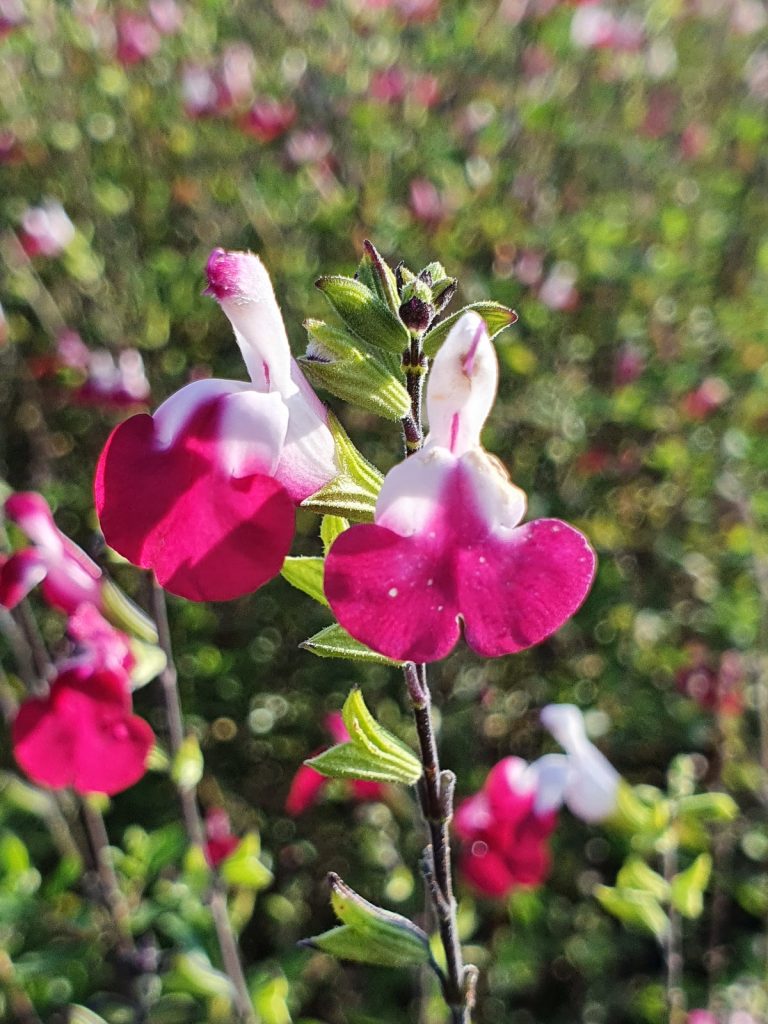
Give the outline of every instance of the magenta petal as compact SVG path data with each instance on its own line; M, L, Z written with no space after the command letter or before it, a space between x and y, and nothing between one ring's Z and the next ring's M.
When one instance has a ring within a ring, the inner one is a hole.
M485 843L475 842L460 860L460 869L466 881L483 895L493 898L499 898L504 896L516 887L517 879L502 855L487 847Z
M228 600L253 591L277 575L289 550L294 532L294 506L285 489L270 476L258 473L235 479L224 473L217 458L218 403L207 402L191 418L172 445L165 450L157 445L152 417L145 415L134 416L117 427L108 439L97 468L95 484L96 507L107 542L136 565L154 570L161 584L171 592L193 600Z
M0 565L0 605L8 610L12 609L29 594L31 590L45 578L47 571L45 560L32 547L17 552Z
M558 520L538 520L512 530L508 540L490 534L483 543L460 551L457 574L460 606L464 618L466 642L481 656L491 657L518 652L542 641L553 633L576 612L588 594L595 571L595 556L585 537L574 528Z
M146 759L155 739L148 724L131 713L126 678L123 674L103 669L93 672L86 667L78 666L63 671L52 685L48 698L27 700L20 708L13 725L12 738L15 758L20 766L34 782L54 788L70 786L80 793L98 792L110 795L121 791L139 780L145 772Z
M435 539L422 534L411 537L402 537L390 530L373 524L362 524L346 530L336 539L326 560L324 583L326 596L341 625L357 639L384 655L395 659L422 662L439 660L449 653L459 638L458 612L450 558L443 555Z
M321 792L328 782L327 778L308 765L302 765L295 774L286 801L285 808L287 813L293 816L301 814L316 803Z

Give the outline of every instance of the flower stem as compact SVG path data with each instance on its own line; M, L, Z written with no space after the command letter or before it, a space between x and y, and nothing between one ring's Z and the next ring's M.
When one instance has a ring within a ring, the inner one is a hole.
M455 898L453 894L450 849L449 827L453 812L454 773L441 770L431 712L431 698L426 675L426 666L408 662L404 667L405 678L418 736L423 772L418 789L420 805L431 839L424 852L422 867L445 955L447 971L442 980L443 995L451 1013L452 1024L470 1024L476 972L473 967L464 967L458 932Z
M130 913L124 897L120 889L109 849L109 839L102 813L92 799L84 797L81 802L83 816L100 884L102 899L115 926L118 947L123 954L135 953L135 947L130 928Z
M224 969L233 986L235 1008L240 1024L259 1024L259 1019L254 1010L242 965L236 937L228 913L225 890L215 870L212 883L207 896L207 902L213 919ZM164 590L153 580L153 608L160 645L166 656L167 664L160 677L163 690L171 753L175 756L184 740L184 729L178 685L178 674L174 663ZM177 790L181 804L186 833L191 844L202 848L205 841L204 828L197 801L196 789L178 785Z

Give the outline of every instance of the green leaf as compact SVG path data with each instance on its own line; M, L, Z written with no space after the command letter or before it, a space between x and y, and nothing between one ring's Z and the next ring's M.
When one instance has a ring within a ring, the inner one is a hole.
M720 792L710 792L686 796L680 799L677 806L679 815L685 817L704 822L728 822L734 820L738 813L738 805L728 794Z
M325 515L321 521L320 534L323 546L324 554L327 556L331 546L337 537L349 527L349 523L344 517L329 515Z
M628 889L634 889L648 893L660 901L666 901L669 897L669 884L661 875L654 871L641 859L633 857L627 860L618 873L616 881L617 888L621 890Z
M347 697L342 712L344 723L350 736L350 741L333 747L305 762L323 775L335 778L364 780L414 785L422 775L422 765L410 749L375 720L367 708L359 688L354 688Z
M400 354L409 344L410 338L406 327L386 304L369 288L360 281L342 276L326 276L317 280L316 284L353 333L369 344Z
M167 657L159 646L134 638L130 640L130 648L135 660L134 666L130 669L131 689L135 691L157 678L167 665Z
M247 833L235 849L220 865L219 872L223 880L229 885L238 886L260 892L271 884L273 876L269 869L260 861L261 844L257 833Z
M370 241L366 239L363 244L364 252L356 274L357 278L374 292L379 299L396 315L399 309L400 301L395 274Z
M69 1006L68 1024L106 1024L105 1019L89 1009L80 1005L73 1004Z
M352 637L338 623L326 627L299 645L303 649L305 649L319 657L332 658L343 658L353 661L400 666L401 662L394 661L372 650Z
M206 997L224 996L230 999L233 991L231 982L227 975L213 967L205 953L195 950L178 954L174 960L172 970L164 980L170 991L185 991L197 996Z
M631 889L617 889L600 885L593 890L596 898L607 911L625 923L651 932L660 941L668 930L669 922L667 915L654 896L647 892Z
M703 910L703 893L709 884L712 868L712 857L707 853L701 853L685 871L678 873L671 881L671 901L673 906L684 916L688 918L698 918Z
M447 317L426 333L423 340L424 353L430 357L434 357L450 330L466 312L473 311L482 317L488 329L491 339L495 339L503 330L517 322L518 316L514 311L499 303L488 301L472 303L455 313Z
M158 644L158 639L157 629L153 621L137 606L113 583L106 577L103 581L101 593L105 614L110 622L134 636L151 644Z
M305 374L316 387L321 387L345 401L390 420L400 420L410 409L410 397L405 387L400 357L369 345L344 330L332 327L319 320L307 320L304 325L309 335L309 340L306 355L298 360Z
M280 573L292 586L308 595L317 602L328 607L328 603L323 592L323 581L324 559L320 557L307 557L303 556L295 557L289 556L285 560Z
M302 506L324 515L329 514L343 517L356 522L369 522L373 520L376 501L383 482L383 475L364 458L352 443L336 417L328 413L328 425L334 437L340 469L339 475L323 488L302 502Z
M182 742L172 761L171 768L171 776L180 789L186 790L193 789L199 782L202 777L204 769L204 761L197 737L193 734L189 734Z
M337 875L331 873L331 904L342 925L320 935L303 941L303 945L318 949L344 959L390 967L415 966L431 962L428 938L424 932L407 919L370 903L345 884Z

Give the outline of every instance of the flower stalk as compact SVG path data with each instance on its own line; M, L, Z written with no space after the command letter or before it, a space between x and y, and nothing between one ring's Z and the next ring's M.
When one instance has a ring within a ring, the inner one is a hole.
M240 956L237 941L228 912L225 891L218 874L214 870L212 882L207 895L207 902L213 919L224 970L233 985L234 1003L239 1024L258 1024L259 1020L254 1010ZM166 665L159 677L162 685L170 745L172 757L178 753L184 740L184 729L178 685L178 675L174 660L164 590L153 580L152 604L161 648L166 656ZM205 831L197 801L196 788L176 784L186 833L191 844L202 850L205 842Z
M417 789L422 814L429 833L429 842L424 851L422 866L427 891L445 955L446 971L441 977L442 993L451 1014L451 1024L470 1024L477 977L476 967L464 965L459 937L455 897L453 892L449 827L453 814L453 801L456 779L452 772L441 770L431 707L431 694L428 683L426 665L406 662L403 671L418 738L423 774ZM406 375L406 386L411 399L411 412L402 422L406 457L423 447L423 432L421 419L423 385L429 363L421 348L421 337L415 336L404 354L403 365Z

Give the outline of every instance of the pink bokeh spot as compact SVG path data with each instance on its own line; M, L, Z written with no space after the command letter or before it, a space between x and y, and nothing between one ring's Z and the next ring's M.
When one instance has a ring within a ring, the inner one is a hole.
M294 505L284 488L271 476L257 472L237 478L225 476L219 457L220 398L201 404L167 448L159 443L154 419L147 415L135 416L119 425L112 433L98 463L95 485L96 507L108 543L136 565L154 570L160 583L172 593L194 600L228 600L260 587L279 572L292 541L294 529Z
M559 520L540 520L496 534L483 514L464 465L459 460L445 481L436 515L417 533L407 538L376 524L361 525L344 532L335 543L326 563L325 586L329 601L342 626L363 643L394 659L430 662L444 658L454 647L460 635L459 619L463 620L466 641L480 656L495 657L524 650L554 633L582 604L594 574L594 556L582 534Z
M70 787L80 793L115 794L131 786L143 776L147 758L154 741L152 730L146 722L131 713L131 704L125 674L106 668L92 669L85 665L73 665L60 673L54 681L47 697L29 699L22 704L13 724L12 741L16 762L34 782L55 789Z

